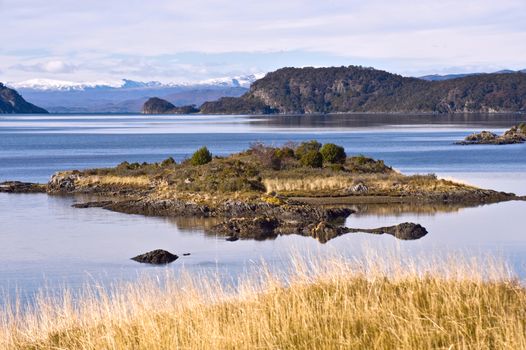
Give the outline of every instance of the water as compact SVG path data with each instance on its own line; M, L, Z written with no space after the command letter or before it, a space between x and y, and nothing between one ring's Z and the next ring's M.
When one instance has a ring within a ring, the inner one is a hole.
M351 234L337 238L323 245L311 238L288 236L266 241L246 241L228 242L222 237L206 235L202 228L203 222L190 222L179 219L155 218L115 213L96 208L76 209L70 207L77 199L70 197L54 197L41 194L12 195L0 194L0 289L10 294L30 295L39 288L77 287L85 283L111 283L117 280L132 280L143 274L157 274L165 269L216 270L234 276L264 259L276 268L291 255L300 252L319 254L337 252L351 256L360 256L364 247L378 251L395 249L405 254L461 252L465 254L498 254L511 262L521 275L525 275L526 232L521 218L526 209L526 202L510 202L472 208L385 206L359 207L360 212L348 218L347 225L351 227L371 228L409 221L420 223L428 229L428 235L417 241L400 241L390 236ZM49 116L0 116L0 181L16 179L43 183L57 170L113 166L123 161L154 162L172 156L178 161L187 157L198 147L205 145L215 154L225 155L245 149L255 140L277 145L287 142L314 139L343 145L348 154L363 154L380 159L406 173L432 173L485 187L526 195L526 145L490 146L460 146L452 144L474 131L487 129L500 133L526 116L477 116L445 117L385 116L281 117L261 118L222 116L70 116L53 115ZM133 256L157 248L166 249L177 254L192 253L167 267L142 266L128 259Z

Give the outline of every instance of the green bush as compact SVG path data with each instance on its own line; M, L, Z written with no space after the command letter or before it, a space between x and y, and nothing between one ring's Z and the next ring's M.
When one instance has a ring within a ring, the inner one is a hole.
M315 150L311 150L307 152L301 157L300 162L303 166L307 166L315 168L321 168L323 164L323 157L321 153L319 151Z
M212 155L209 150L205 147L202 147L196 151L192 156L190 160L191 164L195 166L209 163L212 159Z
M300 159L310 151L314 151L318 152L322 146L319 142L315 140L311 140L311 141L302 142L295 150L295 154L298 159Z
M175 160L171 157L168 158L162 161L160 165L163 167L167 167L173 165L177 164L176 163Z
M276 154L279 158L283 159L288 158L294 158L295 156L294 150L292 148L284 146L284 147L276 149Z
M346 158L346 154L344 148L335 144L331 143L327 143L321 147L320 152L323 157L323 161L328 163L335 164L341 164L345 162Z

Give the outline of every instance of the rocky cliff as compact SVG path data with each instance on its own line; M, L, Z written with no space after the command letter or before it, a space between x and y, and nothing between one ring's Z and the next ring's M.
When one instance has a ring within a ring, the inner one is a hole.
M49 113L44 109L36 106L24 100L24 98L14 90L6 87L0 82L0 113L42 113L40 114Z

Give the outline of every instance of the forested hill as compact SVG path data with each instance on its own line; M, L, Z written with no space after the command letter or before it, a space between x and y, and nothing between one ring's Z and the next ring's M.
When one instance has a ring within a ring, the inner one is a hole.
M239 98L223 98L217 101L203 103L200 112L214 114L218 113L233 114L306 113L373 112L450 113L463 112L526 112L526 73L483 74L442 81L428 81L416 78L409 78L375 69L353 66L347 67L315 68L283 68L269 74L253 83L249 91Z
M22 98L15 90L8 88L1 83L0 84L0 114L3 113L48 113L46 110L29 103Z

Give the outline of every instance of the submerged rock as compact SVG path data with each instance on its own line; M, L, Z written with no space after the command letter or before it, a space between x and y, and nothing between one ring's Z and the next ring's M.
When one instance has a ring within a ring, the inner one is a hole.
M145 263L159 265L168 264L178 259L179 257L165 250L157 249L135 257L130 259L141 263Z

